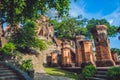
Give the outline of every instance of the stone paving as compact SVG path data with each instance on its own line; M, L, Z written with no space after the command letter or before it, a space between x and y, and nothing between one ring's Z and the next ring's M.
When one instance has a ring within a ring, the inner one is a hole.
M56 76L52 76L45 73L36 73L34 77L34 80L74 80L76 79L66 78L68 77Z

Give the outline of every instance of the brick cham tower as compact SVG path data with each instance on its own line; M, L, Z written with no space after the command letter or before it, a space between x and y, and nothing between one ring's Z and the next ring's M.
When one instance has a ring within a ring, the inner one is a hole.
M97 67L101 67L114 66L115 64L113 60L112 59L111 53L110 50L109 41L107 37L107 26L103 25L97 25L91 29L91 33L93 34L94 41L96 49L96 65Z

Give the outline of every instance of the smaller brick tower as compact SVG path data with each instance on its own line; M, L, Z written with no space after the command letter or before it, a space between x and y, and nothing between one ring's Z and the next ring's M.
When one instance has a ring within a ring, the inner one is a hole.
M120 66L120 63L118 59L118 55L117 52L111 52L112 58L113 60L116 64L117 66L119 64Z
M94 61L94 57L92 47L92 41L88 40L84 40L86 41L81 41L80 44L82 47L81 46L82 56L82 63L81 67L82 67L86 66L84 65L95 64Z
M110 50L109 42L107 36L107 26L103 25L97 25L92 29L91 30L92 34L93 34L95 46L96 48L96 66L100 67L111 66L115 65L114 60L113 62Z
M55 67L58 66L58 54L56 52L52 52L51 55L51 66Z
M69 42L65 41L64 41L62 45L62 66L64 67L68 67L72 66L72 59L70 47Z
M75 40L76 38L75 42L76 48L75 47L76 51L76 66L81 67L82 61L82 53L81 48L80 41L84 41L85 40L85 36L79 35L80 36L76 36Z

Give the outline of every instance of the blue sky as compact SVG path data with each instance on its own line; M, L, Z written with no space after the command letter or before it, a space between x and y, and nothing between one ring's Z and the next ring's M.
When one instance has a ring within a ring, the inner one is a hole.
M69 12L71 16L76 17L79 15L81 15L86 18L91 19L91 18L100 19L104 18L107 19L108 22L112 25L120 26L120 0L77 0L77 2L74 2L74 0L71 0L71 4L70 6L71 10ZM119 48L120 50L120 40L118 40L118 36L120 36L120 35L119 33L116 37L110 38L109 37L110 41L110 44L111 48Z

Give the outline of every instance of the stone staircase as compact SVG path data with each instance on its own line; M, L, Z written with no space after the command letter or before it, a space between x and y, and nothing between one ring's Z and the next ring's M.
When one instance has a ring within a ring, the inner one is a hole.
M14 72L10 69L2 65L0 65L0 80L20 80L20 79L15 72Z
M107 70L109 69L106 68L98 68L96 74L88 80L107 80L107 76L106 73L107 75Z
M17 71L20 69L17 68L16 70L16 67L13 67L12 69L11 65L8 64L10 63L0 62L0 80L33 80L27 76L24 72L21 71ZM9 66L8 67L8 65L9 65Z

